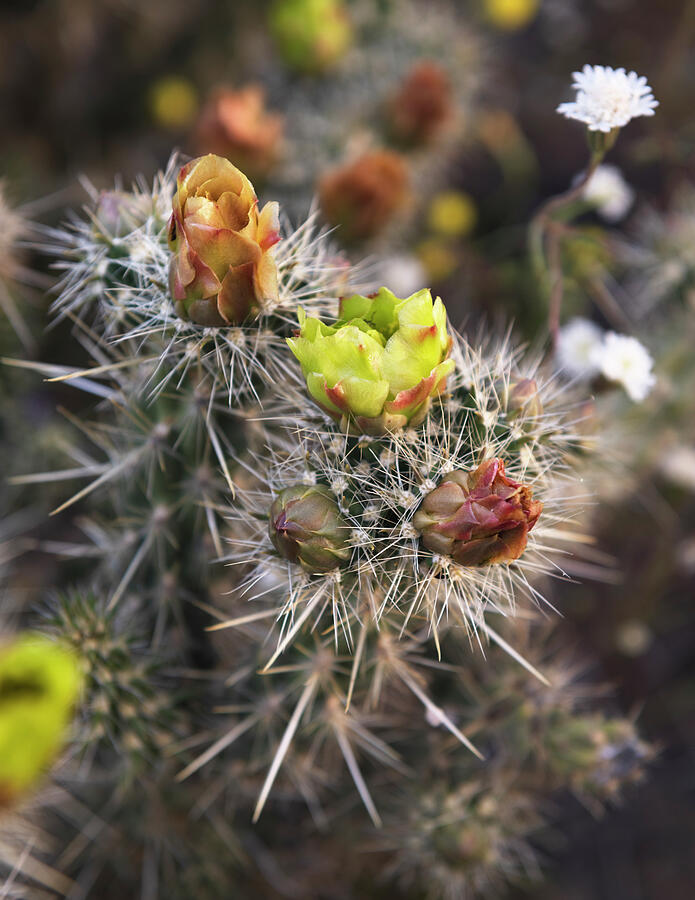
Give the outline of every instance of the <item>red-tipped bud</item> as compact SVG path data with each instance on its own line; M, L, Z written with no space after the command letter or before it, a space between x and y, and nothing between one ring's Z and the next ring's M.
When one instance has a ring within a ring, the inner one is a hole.
M537 522L543 505L533 499L530 487L516 482L506 476L502 459L494 458L484 462L472 472L456 471L446 476L440 484L425 497L413 520L414 525L421 535L422 545L432 552L449 556L462 566L478 566L496 563L509 563L520 557L526 546L529 532Z

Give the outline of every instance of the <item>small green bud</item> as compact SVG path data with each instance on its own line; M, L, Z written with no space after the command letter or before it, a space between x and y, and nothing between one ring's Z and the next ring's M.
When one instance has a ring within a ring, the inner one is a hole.
M298 564L310 574L328 573L346 562L350 556L348 544L349 528L340 513L336 499L329 489L322 485L311 486L295 485L282 490L275 499L270 509L269 536L278 553L285 559Z

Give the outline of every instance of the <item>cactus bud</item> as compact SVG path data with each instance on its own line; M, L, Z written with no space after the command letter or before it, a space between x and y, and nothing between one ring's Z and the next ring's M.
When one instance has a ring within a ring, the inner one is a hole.
M553 774L563 781L569 781L577 792L596 796L603 801L615 796L626 784L638 782L643 776L645 767L653 753L649 745L641 740L632 721L620 718L608 718L601 714L591 714L586 716L556 717L550 724L546 738L547 762Z
M446 72L434 62L424 61L413 66L390 103L389 114L391 130L396 138L410 145L422 145L436 138L451 120L454 112L453 93L450 80Z
M267 111L264 89L258 84L249 84L238 90L222 87L215 90L204 105L195 128L195 142L201 151L214 153L234 159L252 178L265 178L277 161L285 124L281 115Z
M295 485L282 490L275 499L270 509L269 536L278 553L284 558L299 565L310 574L322 574L333 570L349 559L350 553L348 545L349 530L339 511L335 497L328 488L322 485L311 486Z
M0 807L11 804L33 785L59 752L72 709L80 689L81 676L76 658L66 649L39 635L26 634L0 648Z
M507 478L504 471L504 461L494 458L485 461L472 472L454 471L426 496L414 517L413 524L420 533L422 544L432 552L447 555L462 566L478 566L496 563L509 563L520 557L526 547L529 531L535 526L543 506L532 498L531 488Z
M378 293L369 297L355 295L341 300L339 322L331 327L314 318L306 318L302 310L299 315L300 331L288 344L300 362L311 397L349 433L383 434L408 425L416 425L424 419L433 397L443 389L454 362L448 358L451 343L446 324L446 311L440 297L433 301L429 290L422 290L405 299L398 299L389 289L381 288Z
M266 303L276 301L278 295L277 272L271 249L279 240L278 203L267 203L260 212L253 185L246 176L225 158L209 154L191 161L180 169L169 228L169 246L173 253L170 272L170 286L177 313L183 318L204 326L221 326L241 322Z
M522 413L526 416L536 417L542 414L542 406L536 381L528 378L524 378L515 382L511 382L505 392L506 408L509 418L514 417Z
M330 225L339 226L339 237L346 243L355 243L373 238L390 225L395 215L406 205L409 194L409 174L405 160L400 154L387 150L375 150L364 154L353 161L334 168L323 177L319 185L320 208Z
M275 0L270 12L269 24L279 52L286 64L297 71L309 74L319 74L328 70L340 60L351 45L353 38L353 28L345 6L342 0Z

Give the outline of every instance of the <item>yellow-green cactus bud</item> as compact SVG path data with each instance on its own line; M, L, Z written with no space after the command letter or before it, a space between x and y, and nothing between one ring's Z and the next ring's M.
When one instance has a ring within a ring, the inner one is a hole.
M34 784L59 753L70 717L81 686L82 677L77 658L68 650L40 635L27 633L0 648L0 808L13 803Z
M328 488L322 485L295 485L282 490L275 499L270 509L269 535L274 546L282 557L299 565L310 574L319 574L332 571L347 561L351 554L348 546L349 528L340 514L336 498Z
M332 327L299 311L300 331L288 343L301 365L311 397L349 433L383 434L406 426L419 424L427 414L432 398L442 391L454 366L449 356L452 341L447 331L446 310L440 298L433 300L429 289L422 290L405 299L398 299L389 289L382 288L373 296L354 295L340 300L340 320Z
M269 24L279 52L286 64L297 71L309 74L317 74L327 71L341 59L352 43L353 37L353 28L342 0L276 0L270 12Z

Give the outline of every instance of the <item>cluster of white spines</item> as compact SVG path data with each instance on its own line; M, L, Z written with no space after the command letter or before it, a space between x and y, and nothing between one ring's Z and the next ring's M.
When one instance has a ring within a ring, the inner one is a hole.
M565 460L574 438L569 417L556 401L560 388L552 382L539 382L539 410L509 412L504 400L511 383L523 375L540 379L537 362L523 364L506 344L486 350L475 350L457 336L453 353L459 367L447 395L436 402L424 424L379 438L360 437L361 456L348 455L348 442L297 393L292 401L304 419L277 441L273 457L265 450L244 467L253 483L239 489L230 513L233 549L228 561L247 573L238 587L238 596L272 606L283 625L271 661L285 651L307 624L314 626L322 615L333 618L335 641L344 635L350 649L365 622L363 606L371 609L368 618L396 617L403 629L414 621L426 622L433 636L454 626L486 640L497 638L485 614L513 615L520 598L536 603L541 598L532 584L542 572L563 574L557 562L559 523L566 519L566 505L552 496L552 485L567 476ZM422 551L413 518L425 495L453 470L473 471L486 457L505 458L510 476L528 483L536 496L546 502L542 520L530 535L526 554L513 565L459 566L447 557ZM274 553L267 531L267 512L275 494L293 483L329 485L350 531L351 558L345 567L321 576L306 577L293 564L273 562ZM269 592L266 574L273 569L275 591ZM271 422L279 416L279 405L269 416ZM277 590L277 578L284 580L284 589Z
M57 266L62 273L54 309L57 316L68 316L89 322L96 318L101 354L124 366L129 356L140 358L150 373L140 380L154 396L183 381L191 370L201 367L210 380L216 398L234 408L260 400L261 385L274 383L285 370L286 347L277 326L287 329L295 324L298 305L315 315L326 315L337 302L337 294L354 289L361 272L336 251L320 226L315 208L296 229L285 219L281 222L282 238L274 253L278 276L278 299L241 324L226 328L205 328L177 317L168 284L171 254L167 246L167 230L179 161L174 155L165 170L157 175L151 187L141 180L130 190L99 191L90 184L85 184L93 204L85 218L75 218L66 228L48 229L41 248L59 260ZM87 342L87 328L77 328L77 339Z

